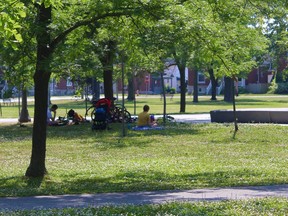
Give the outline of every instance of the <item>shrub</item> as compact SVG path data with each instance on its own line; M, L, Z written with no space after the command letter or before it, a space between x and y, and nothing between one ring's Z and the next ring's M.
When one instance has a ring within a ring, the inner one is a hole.
M281 94L287 94L288 92L288 83L280 83L272 82L268 89L268 93Z
M249 93L248 90L243 87L239 87L238 89L238 93L241 94L245 94Z
M13 96L13 92L12 88L10 88L6 90L3 95L3 98L11 98Z
M175 94L176 90L175 88L171 88L170 90L170 94Z

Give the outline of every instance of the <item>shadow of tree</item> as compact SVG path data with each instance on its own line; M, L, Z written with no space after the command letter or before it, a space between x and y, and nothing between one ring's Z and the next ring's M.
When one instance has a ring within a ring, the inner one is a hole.
M150 171L145 172L138 170L115 174L114 176L106 177L100 177L95 174L89 178L81 178L81 172L74 174L68 174L61 177L61 182L52 180L52 176L47 178L29 180L20 176L16 176L4 179L0 179L0 196L22 196L41 195L72 194L95 193L121 192L136 191L148 191L171 190L179 190L201 188L223 187L234 186L262 185L281 184L288 183L284 181L276 181L271 177L253 179L255 180L249 183L248 178L251 176L256 177L262 174L245 170L237 170L232 173L228 171L205 172L186 175L176 174L169 174L165 172Z

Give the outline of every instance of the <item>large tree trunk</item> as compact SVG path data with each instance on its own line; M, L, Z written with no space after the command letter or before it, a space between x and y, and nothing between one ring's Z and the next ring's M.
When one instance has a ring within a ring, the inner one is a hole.
M18 121L21 123L30 122L31 120L27 107L27 89L23 88L22 91L22 99L21 110L20 115Z
M103 71L104 83L104 94L105 98L107 98L113 101L113 71L112 69L110 70L105 70Z
M177 55L176 50L173 53L174 58L178 67L180 74L180 112L185 112L186 104L186 87L187 89L185 75L186 61L183 59L180 60Z
M114 41L109 41L107 42L109 43L105 44L106 48L107 51L105 51L103 56L100 59L101 62L104 69L103 73L104 83L104 92L105 98L107 98L113 101L113 65L115 50L115 45Z
M135 90L134 83L134 79L133 75L130 75L130 76L128 80L128 95L127 100L130 101L136 100L135 99Z
M234 82L232 78L228 77L224 77L225 86L224 91L224 101L229 102L233 102L234 92Z
M217 77L215 77L213 68L210 68L208 71L210 77L211 85L212 83L211 94L211 100L217 100L216 95L217 97L217 89L218 79L215 78Z
M91 90L92 88L92 93L93 97L92 98L92 102L93 100L95 101L99 99L100 97L100 83L94 78L92 78L92 86Z
M37 57L36 70L34 75L35 95L35 101L34 118L32 144L32 154L29 167L28 167L25 175L28 177L43 177L47 172L45 164L46 152L46 134L47 124L48 90L48 85L51 73L50 68L50 57L51 51L49 47L50 39L50 32L48 27L51 21L51 7L45 8L44 4L38 6L38 25L39 27L37 33Z

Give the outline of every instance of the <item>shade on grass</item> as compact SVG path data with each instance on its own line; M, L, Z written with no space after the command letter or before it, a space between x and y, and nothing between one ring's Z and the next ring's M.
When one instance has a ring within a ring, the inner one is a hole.
M164 190L169 189L188 189L210 187L251 185L282 184L288 182L288 167L287 127L274 125L240 125L236 138L232 140L233 132L233 125L227 124L201 124L197 125L185 124L172 124L167 126L165 130L157 131L135 131L129 130L126 137L122 138L120 124L111 124L112 130L104 131L92 131L89 122L81 125L48 128L46 165L49 173L44 179L38 179L30 180L23 177L29 163L31 151L31 136L32 126L20 127L15 125L7 126L0 126L0 161L1 165L0 180L0 196L20 196L46 194L63 194L132 191Z

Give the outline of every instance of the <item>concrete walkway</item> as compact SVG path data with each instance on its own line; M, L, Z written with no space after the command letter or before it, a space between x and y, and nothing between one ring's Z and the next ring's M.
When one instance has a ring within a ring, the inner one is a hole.
M0 211L42 209L55 208L62 209L60 208L89 207L98 207L106 205L128 205L151 204L158 204L175 201L187 201L191 202L202 201L210 201L233 200L270 197L283 197L288 198L288 185L276 185L272 186L258 186L244 187L222 188L201 189L177 191L164 191L142 192L116 193L94 194L69 195L47 196L21 197L16 197L0 198Z

